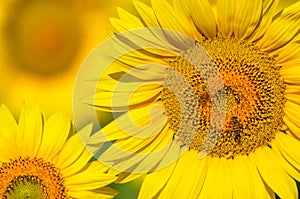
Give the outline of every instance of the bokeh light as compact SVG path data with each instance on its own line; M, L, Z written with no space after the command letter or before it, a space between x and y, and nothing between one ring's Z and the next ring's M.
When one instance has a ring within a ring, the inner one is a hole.
M9 9L8 13L8 17L4 25L4 37L7 50L12 53L13 59L8 60L13 64L17 65L22 70L43 75L51 75L67 69L72 65L73 59L78 53L81 46L81 35L83 30L80 29L79 18L76 14L75 9L64 2L28 0L30 1L23 1Z
M41 104L44 108L46 113L61 110L68 113L72 117L72 99L73 85L78 69L91 50L108 37L107 30L108 21L111 15L115 15L117 6L125 6L131 1L117 0L110 1L90 0L3 0L0 3L0 73L1 82L0 87L0 102L7 105L16 116L24 101L30 104Z

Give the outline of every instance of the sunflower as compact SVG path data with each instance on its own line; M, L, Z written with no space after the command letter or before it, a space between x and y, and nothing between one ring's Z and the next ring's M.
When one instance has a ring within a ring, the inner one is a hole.
M7 1L5 0L0 2L0 37L1 43L0 50L1 76L2 82L0 86L0 94L1 102L9 106L11 111L17 116L18 111L24 100L33 104L38 103L45 107L45 112L52 112L59 109L72 115L72 97L73 83L78 69L88 53L107 36L105 29L106 20L111 6L94 0L81 1L81 0L72 1L66 0L45 0L41 1L37 0L21 0Z
M80 198L111 198L116 195L115 191L105 186L113 182L116 177L106 173L107 168L97 161L89 162L92 156L86 149L84 144L82 144L79 134L90 134L92 126L90 125L84 128L76 134L74 134L72 124L67 116L62 113L54 113L47 121L39 106L32 108L24 105L17 124L13 116L5 106L1 104L0 111L1 134L0 143L0 197L9 199L18 198ZM74 135L67 139L70 134Z
M165 0L152 0L150 6L138 1L134 2L139 18L119 7L119 18L112 18L113 34L121 33L114 39L122 48L130 46L138 47L151 42L161 46L170 46L174 49L182 47L180 55L160 49L148 48L131 51L114 62L99 83L94 101L97 108L104 111L123 113L94 136L93 142L109 140L115 141L112 146L105 151L99 159L116 169L115 173L122 171L117 182L127 182L141 175L136 172L148 172L139 193L140 198L275 198L275 194L282 198L299 198L295 179L300 182L300 158L299 154L300 144L300 123L299 119L300 105L300 83L299 79L300 53L300 2L291 5L276 13L278 0L231 1L227 0L195 0L187 1L175 0L169 3ZM153 33L153 37L133 31L137 28L143 28L144 32ZM150 27L162 28L162 33L155 32ZM219 75L222 81L217 83L213 77ZM225 112L222 119L212 113L220 113ZM182 34L192 39L193 46ZM158 155L154 152L169 147ZM129 31L127 39L121 32ZM222 128L218 130L219 125L218 121L223 121ZM135 86L140 83L144 83L139 89ZM146 155L136 159L138 154ZM192 89L187 90L185 83ZM211 148L206 149L207 142ZM180 33L175 34L170 29Z

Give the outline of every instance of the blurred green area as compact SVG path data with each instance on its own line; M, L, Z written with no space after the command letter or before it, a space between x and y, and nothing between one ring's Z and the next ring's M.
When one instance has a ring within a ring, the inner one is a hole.
M110 187L118 191L120 193L114 198L117 199L134 199L138 198L138 194L142 183L143 182L143 178L139 178L135 180L128 183L120 184L111 184Z

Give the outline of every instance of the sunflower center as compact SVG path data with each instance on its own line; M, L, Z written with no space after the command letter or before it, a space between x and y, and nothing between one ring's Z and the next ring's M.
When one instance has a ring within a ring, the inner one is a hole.
M185 114L190 114L182 108L182 104L192 104L183 96L187 96L187 90L183 88L176 96L172 90L166 87L162 91L162 99L171 128L174 130L176 139L182 145L188 145L191 150L196 150L200 152L202 144L209 142L214 144L208 155L218 157L227 157L232 158L236 155L247 155L259 147L264 146L269 146L269 142L274 138L276 132L283 127L283 119L284 89L285 89L283 81L280 77L279 72L280 66L275 65L274 59L265 52L263 52L253 44L231 38L218 37L212 40L208 39L199 42L209 55L214 62L222 79L224 86L219 91L216 87L216 92L212 92L208 89L213 88L216 82L210 81L216 74L207 68L207 64L200 63L202 71L201 71L190 63L195 63L199 64L199 59L204 56L199 44L185 52L170 63L170 67L182 75L193 89L193 92L197 102L193 104L190 112L198 112L197 119L189 118L186 121L192 120L196 130L195 134L180 130L182 123ZM224 112L225 118L223 126L219 132L215 129L211 129L210 123L212 118L212 107L219 107L217 103L221 102L220 98L224 98L225 103L225 108L219 110ZM178 79L174 72L170 72L164 81L169 85L172 84L180 88L182 85ZM217 136L217 142L213 141Z
M38 198L36 199L45 198L50 199L67 198L67 191L64 185L64 180L59 170L51 163L43 161L43 159L32 158L19 158L9 162L5 162L0 165L0 197L9 199L12 198Z
M36 177L26 176L22 176L24 177L19 177L12 181L10 186L7 190L5 195L4 198L11 199L20 199L20 198L24 199L28 198L33 199L44 199L48 198L47 193L46 195L45 189L40 180Z

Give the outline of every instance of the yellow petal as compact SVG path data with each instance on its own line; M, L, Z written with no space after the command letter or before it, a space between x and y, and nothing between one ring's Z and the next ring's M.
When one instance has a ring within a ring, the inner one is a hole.
M10 160L11 159L17 158L20 156L20 152L17 147L17 142L19 138L17 136L18 131L18 127L16 122L13 116L6 106L2 105L0 107L0 126L1 124L0 133L0 148L2 152L3 150L3 158L7 159L8 156Z
M299 95L295 94L287 94L289 95L285 95L285 98L290 101L299 105L300 105L300 100Z
M167 155L171 153L176 154L177 154L181 151L177 149L179 148L175 148L172 146L176 144L172 142L172 137L170 136L162 136L162 138L159 138L152 143L136 152L136 155L127 157L128 161L124 161L118 162L114 165L114 167L119 168L123 168L127 170L130 168L131 171L136 173L145 172L143 173L148 172L154 170L156 170L160 168L170 164L171 163L176 160L177 157L170 161L165 163L166 165L161 165L163 166L158 167L158 164L161 164L166 157L167 159ZM165 138L170 141L166 144L162 144L164 138Z
M300 59L292 59L290 60L283 63L285 64L282 64L282 69L289 68L299 67L300 65Z
M188 4L189 2L189 0L174 0L173 3L174 8L176 12L180 13L182 17L184 17L186 21L189 21L189 26L190 24L192 31L193 29L193 36L194 40L200 41L203 40L203 36L202 35L194 24Z
M293 4L294 3L295 3L300 0L280 0L275 12L276 13L278 13L287 7Z
M122 32L130 30L137 28L141 27L140 26L134 23L132 23L125 21L122 20L117 18L110 18L110 21L113 27L117 29L118 32Z
M104 73L101 79L111 77L111 74L117 73L121 74L122 72L123 74L136 67L140 68L152 65L158 65L163 66L161 65L167 66L168 61L170 57L175 58L176 54L172 52L167 52L174 48L168 42L164 42L159 38L155 37L152 33L149 33L149 30L143 30L139 29L140 32L138 34L146 33L146 36L150 36L147 38L138 38L136 34L129 35L129 33L124 33L126 38L130 40L134 41L137 46L133 47L125 47L125 51L123 48L117 55L114 55L115 51L109 55L114 58L113 64L112 62ZM126 41L125 43L121 41L116 40L116 41L111 43L119 50L119 46L126 45ZM144 50L139 52L139 49L135 50L133 48L139 48ZM144 48L148 48L146 53ZM164 51L160 49L167 49ZM153 32L159 32L158 30ZM166 61L164 58L166 58L167 62ZM149 48L153 47L153 49ZM118 55L122 54L122 56Z
M300 108L299 104L295 103L292 101L286 101L285 106L285 108L289 109L289 111L294 111L291 109L294 109L299 110L300 112L299 108L300 110ZM292 113L297 115L300 113L294 112ZM300 97L299 98L300 100Z
M293 94L299 95L300 93L300 84L299 86L295 85L289 85L287 84L285 88L285 93L286 95Z
M153 9L145 4L138 0L134 0L133 2L135 6L136 9L143 20L148 27L159 27L159 25L155 16Z
M10 156L8 155L6 150L5 152L3 149L0 149L0 163L3 162L9 162L10 161L12 157L8 157Z
M113 159L108 155L115 155L113 154L105 154L105 159L100 156L99 160L107 165L114 168L114 169L126 172L139 173L145 173L162 168L168 166L178 159L181 153L183 153L179 145L170 141L167 146L163 147L164 148L159 149L160 144L154 143L150 145L139 150L134 153L125 151L125 149L121 149L115 150L117 154L117 152L121 150L120 156ZM116 147L113 145L109 149ZM133 175L128 177L134 177Z
M283 120L288 127L291 132L295 135L296 135L296 137L300 136L300 128L295 124L286 116L285 117L284 115Z
M283 78L285 83L290 84L296 85L300 85L300 77L296 75L290 76L289 74L288 76L284 76L284 78Z
M60 112L58 112L49 117L49 119L45 122L41 145L37 156L49 161L50 161L60 152L68 137L71 130L71 122L68 116Z
M295 43L296 41L299 45L300 41L300 34L298 34L295 38Z
M116 18L112 18L111 22L117 30L122 33L116 35L112 35L112 40L115 41L108 44L112 45L107 47L110 51L106 51L106 55L110 56L116 59L120 60L120 56L126 54L131 54L131 50L136 54L135 58L149 60L153 60L153 58L167 57L174 56L174 49L180 49L175 52L179 53L183 50L193 45L191 38L181 33L176 30L170 29L162 29L159 27L146 28L134 27L134 25L130 23ZM137 64L132 65L137 67Z
M138 88L139 91L149 91L155 89L157 89L162 86L160 84L150 83L146 84L142 84L139 82L123 82L112 79L109 79L105 80L101 80L101 81L98 86L97 91L99 92L103 91L110 92L124 92L128 93L132 92ZM149 74L151 77L151 72L149 71L150 74Z
M122 131L119 126L118 123L122 122L122 118L124 117L125 118L124 116L120 116L112 121L108 124L102 129L96 133L92 135L90 139L89 140L89 144L92 144L90 145L96 144L100 142L106 142L129 137L129 135L125 132ZM125 113L123 114L127 114L129 113Z
M270 51L275 50L282 47L294 39L294 37L299 33L300 19L299 21L300 13L300 2L298 2L284 9L282 13L273 21L266 31L266 33L263 38L259 41L259 45L260 45L262 50L265 51Z
M280 70L280 74L283 78L284 82L288 84L299 85L300 85L300 78L299 73L299 69L297 66L296 71L294 68L284 69Z
M208 165L207 163L207 159L199 159L197 151L192 150L186 152L180 157L172 174L160 196L162 198L167 198L172 192L172 198L179 198L177 199L186 198L197 198L201 190L206 177L206 173Z
M78 161L78 159L82 154L85 149L85 144L86 146L85 140L83 140L83 136L89 137L92 129L92 125L88 125L82 129L76 134L71 137L64 145L57 158L56 164L60 169L64 169L70 166L72 166L71 164L77 161Z
M9 152L6 150L0 149L0 163L5 162L7 162L11 161L11 160L13 156L9 156ZM1 141L0 144L2 144Z
M147 28L135 27L134 23L132 23L115 18L112 18L111 21L112 25L119 31L116 32L123 32L116 35L111 35L114 42L110 42L111 46L108 46L105 55L115 58L122 62L127 63L124 59L120 59L120 55L123 55L134 50L136 50L135 52L137 60L142 59L146 59L153 60L156 56L157 58L174 56L174 52L180 53L184 50L194 45L194 41L189 37L185 35L179 31L175 29L162 29L158 27ZM134 68L137 64L133 64Z
M128 22L123 21L117 18L110 18L110 20L109 18L110 22L115 29L120 33L126 31L136 28L139 28L135 26L137 25L136 24L132 24Z
M95 105L97 109L106 111L108 110L118 112L122 112L135 108L150 104L155 103L160 94L162 87L155 88L157 89L142 91L144 90L138 91L134 90L130 92L126 93L127 92L118 92L120 93L112 92L99 92L95 94L95 97L92 96L84 99L85 103L92 105Z
M288 130L285 131L286 134L300 141L300 134L298 131L298 134L297 134L293 132L288 129Z
M111 192L106 194L105 192L103 193L100 192L98 193L94 191L79 191L73 190L75 191L68 191L68 195L73 198L80 198L84 199L82 198L95 199L99 199L99 198L104 199L115 198L113 197L117 195L117 194L116 190L115 192Z
M107 199L112 198L115 196L105 195L100 193L96 193L93 191L69 191L68 194L70 196L73 198L82 198L97 199L102 198L104 199L109 198Z
M110 123L98 132L92 135L89 140L89 144L96 144L100 142L103 142L131 137L131 136L139 138L145 138L152 135L152 136L156 135L159 131L157 133L157 126L155 127L152 125L159 125L158 129L163 127L163 123L162 123L165 118L163 111L160 107L154 108L150 104L150 106L143 107L139 109L134 109L116 118ZM152 107L152 112L151 110ZM153 128L155 129L150 129Z
M239 39L244 39L251 35L257 26L259 22L261 17L262 7L262 1L260 0L251 0L253 1L245 0L241 0L240 4L238 5L237 14L235 17L234 24L234 32L235 36Z
M202 1L196 0L190 0L189 3L188 7L191 13L192 18L199 31L204 34L207 38L215 38L217 31L217 29L215 17L211 6L207 0L200 0Z
M298 126L299 129L300 127L300 113L297 111L300 111L300 106L294 103L288 101L286 102L286 106L284 110L284 111L286 115L289 120L289 121L293 122L296 126Z
M148 26L146 27L160 27L155 14L152 8L150 7L138 0L134 0L133 2L134 4L136 9L146 25ZM148 37L149 35L146 36L148 40L153 42L157 44L156 46L158 46L158 44L161 44L165 46L168 46L169 49L172 49L168 41L163 34L158 34L161 32L159 31L152 31L153 37ZM157 54L160 55L171 56L170 53L167 53L163 51L161 52L158 51ZM142 46L143 43L137 42L136 41L137 45Z
M181 15L188 19L191 18L191 14L190 13L187 4L188 6L188 1L186 0L174 0L173 3L174 7L176 12L183 14Z
M134 15L119 7L118 6L117 10L120 18L115 18L113 17L109 19L113 27L118 31L115 32L119 33L130 30L144 27L144 26L140 20L140 19L135 16Z
M18 138L19 150L21 150L21 154L20 155L24 157L27 156L32 157L36 157L37 154L39 150L41 144L43 133L44 116L41 110L38 106L36 106L32 109L31 109L26 105L24 105L20 115L19 122L19 129Z
M126 140L118 142L118 141L114 143L114 147L115 146L119 148L123 150L122 151L118 158L112 161L115 168L123 170L128 170L130 167L130 171L137 173L144 172L152 171L153 169L157 170L170 164L179 157L175 156L181 151L178 149L179 145L176 146L176 144L173 140L173 130L169 129L169 126L167 126L160 132L159 132L157 136L149 138L147 140L140 142L133 138L129 138ZM127 145L128 146L119 147L121 146L117 145L127 141ZM124 152L131 151L136 152L134 154L134 156L132 152L128 154ZM132 143L130 146L128 143Z
M278 147L283 156L289 163L291 165L295 168L297 169L299 175L300 167L300 156L299 152L300 142L297 140L283 133L277 133L276 137L274 141L274 142Z
M193 36L193 33L192 26L189 21L186 20L186 18L181 16L181 14L176 12L166 0L152 0L152 6L159 23L162 28L166 28L180 32L189 36ZM172 40L172 42L185 44L188 46L190 45L189 42L186 42L186 39L179 34L168 35L174 38L168 38Z
M272 161L277 162L278 162L287 173L298 181L300 181L300 172L299 167L297 170L293 164L292 162L291 164L281 151L279 147L276 144L272 145L272 149L276 155L276 159ZM283 133L278 133L281 134Z
M65 178L65 186L72 190L80 191L89 190L100 188L105 186L111 183L117 179L114 175L106 174L100 171L103 169L103 165L101 164L97 161L94 161L90 163L89 162L88 166L75 175Z
M296 138L300 139L300 126L298 122L299 113L294 111L293 109L299 109L300 104L293 102L295 101L287 100L285 104L284 110L285 114L283 117L283 120L288 128L289 128L286 132L292 136L296 137ZM293 94L295 94L294 92Z
M287 65L291 62L295 62L296 60L300 60L300 46L298 43L292 42L277 51L275 51L276 58L275 59L277 64L283 65L282 66L282 68L286 68L286 64Z
M232 198L233 196L233 183L231 177L230 172L232 172L232 159L226 160L228 159L222 158L210 158L208 165L207 173L202 190L201 191L199 198ZM217 189L219 191L216 191L216 187Z
M144 26L138 17L137 17L125 10L119 7L118 6L117 11L119 15L119 18L123 21L128 22L128 23L136 25L136 27L144 27Z
M258 190L255 190L253 185L254 181L252 178L251 172L250 171L248 162L244 156L236 156L233 161L233 166L232 171L234 183L233 184L234 188L234 192L235 198L242 198L246 199L248 198L250 199L255 198L254 193Z
M254 187L254 198L270 198L275 199L275 194L263 181L261 176L258 171L256 164L254 161L251 161L251 158L243 156L244 157L242 157L248 166L249 171L252 178L252 184Z
M280 165L277 161L277 163L275 163L271 160L276 160L276 157L273 152L266 147L262 148L263 147L256 149L255 153L251 154L250 155L251 159L254 161L257 166L259 172L263 179L266 183L279 197L284 198L298 198L298 194L297 187L295 182L286 172Z
M92 155L89 151L85 150L83 150L83 151L79 157L73 162L68 166L62 165L60 166L64 166L60 168L65 177L67 177L76 173L80 170L91 160L92 156ZM81 143L74 143L74 146L77 146ZM60 158L64 159L61 157L60 157Z
M172 174L176 165L176 162L174 162L174 163L164 168L151 173L147 175L146 176L140 190L138 199L150 198L154 198L154 197L165 185Z
M133 85L136 87L130 87L131 89L135 89L135 90L140 87L152 85L159 84L161 85L164 81L165 78L168 73L166 68L170 68L164 63L150 62L150 63L146 61L143 64L141 61L141 66L132 68L126 71L126 73L122 72L121 71L118 75L117 73L118 77L113 76L117 74L110 74L111 77L120 81L118 83L122 84L122 82L129 83L139 83L139 85ZM123 85L117 85L118 87L116 88L122 88L126 89L126 86L120 87ZM102 88L101 84L100 85Z
M213 8L214 8L214 10L218 27L218 30L223 36L228 37L232 35L233 31L234 19L236 14L237 8L236 9L237 3L236 1L226 0L218 0Z
M143 138L138 138L140 137L134 138L136 137L131 137L125 140L119 141L118 141L114 144L115 146L124 150L132 152L136 152L140 150L141 149L145 149L141 152L147 152L151 151L150 148L150 146L156 146L166 137L166 133L168 130L168 128L166 128L163 126L165 123L165 121L162 121L163 125L159 124L157 125L161 127L164 129L157 129L151 130L154 128L146 128L145 131L149 131L149 132L153 133L154 136ZM114 154L112 153L110 157L113 158L113 157L117 157L121 158L121 155L116 153ZM156 126L156 122L155 125L154 123L152 127L154 127Z
M263 7L261 19L260 18L259 26L255 28L252 34L248 40L252 42L256 41L262 37L265 34L266 30L271 23L273 17L276 12L275 11L278 4L279 0L264 0L263 3Z
M123 132L127 132L128 135L134 135L131 137L129 137L123 140L118 141L114 143L114 147L111 147L102 154L100 158L108 162L113 161L124 158L124 156L132 155L132 153L137 152L142 149L144 150L140 152L150 152L152 147L150 146L156 147L160 143L162 139L166 137L166 133L168 133L168 129L165 129L165 125L166 123L165 118L161 115L157 114L157 118L153 117L153 122L149 125L141 128L141 126L136 127L128 122L128 119L126 119L124 125L121 129ZM138 116L140 121L147 121L146 117ZM133 131L129 130L132 129Z

